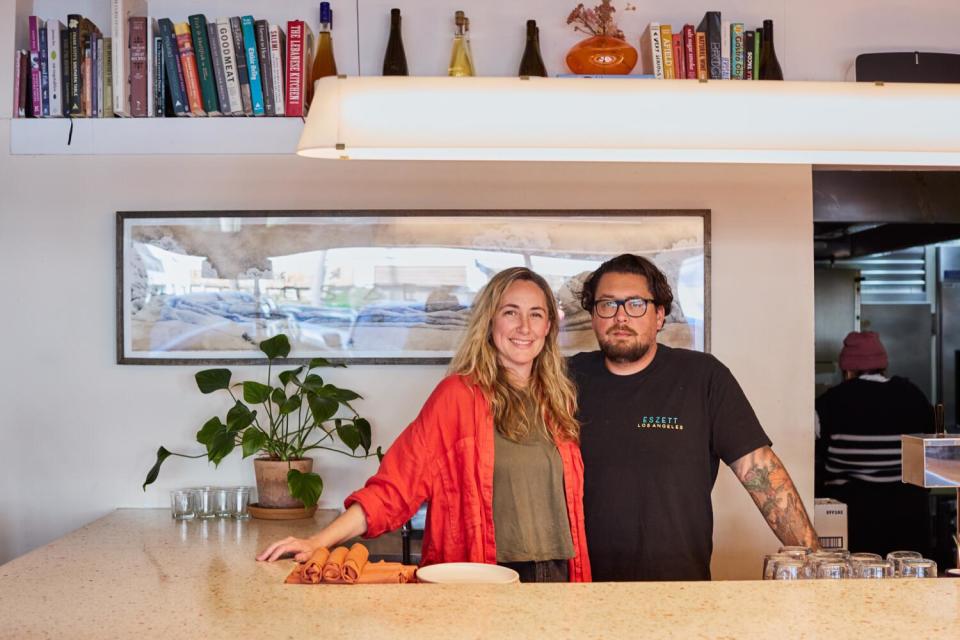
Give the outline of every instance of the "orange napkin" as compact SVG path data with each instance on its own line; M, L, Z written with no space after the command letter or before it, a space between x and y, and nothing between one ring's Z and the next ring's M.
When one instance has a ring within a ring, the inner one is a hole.
M350 549L343 563L341 574L343 581L349 584L356 583L360 577L368 560L369 552L367 548L361 543L355 543Z
M367 563L364 568L357 582L359 584L402 584L416 581L415 574L417 567L410 565L404 565L400 563L380 561L375 563Z
M301 582L305 583L316 584L321 581L323 568L327 562L331 552L325 547L319 547L312 555L300 568Z
M341 581L343 574L343 566L348 554L348 549L342 545L334 549L330 554L323 568L322 574L324 582L337 582Z

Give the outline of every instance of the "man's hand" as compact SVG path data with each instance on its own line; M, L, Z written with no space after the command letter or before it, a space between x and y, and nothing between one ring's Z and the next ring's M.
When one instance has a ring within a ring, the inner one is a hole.
M744 487L749 493L771 528L783 545L796 545L809 547L815 549L819 548L817 536L789 474L776 454L767 446L757 449L733 462L730 466Z

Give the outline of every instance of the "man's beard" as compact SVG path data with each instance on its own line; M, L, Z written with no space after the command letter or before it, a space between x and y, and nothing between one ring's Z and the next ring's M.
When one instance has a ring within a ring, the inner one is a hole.
M626 364L636 362L643 358L649 350L650 346L639 341L628 342L608 340L605 335L603 338L598 340L601 351L607 360L619 364ZM614 327L609 331L621 330L630 330L623 327Z

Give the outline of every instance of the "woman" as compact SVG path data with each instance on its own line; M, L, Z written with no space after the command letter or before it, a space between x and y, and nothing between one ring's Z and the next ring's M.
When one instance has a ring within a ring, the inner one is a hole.
M558 346L559 321L555 299L545 279L526 268L515 267L496 274L476 298L464 339L450 365L451 375L440 382L415 419L399 436L383 458L379 471L345 501L346 511L327 527L308 539L286 538L269 545L257 559L272 561L291 553L302 563L319 546L331 547L353 536L374 537L402 526L426 500L429 504L422 548L422 565L463 561L505 564L518 570L522 581L590 581L582 506L583 468L578 445L579 426L574 417L576 397Z

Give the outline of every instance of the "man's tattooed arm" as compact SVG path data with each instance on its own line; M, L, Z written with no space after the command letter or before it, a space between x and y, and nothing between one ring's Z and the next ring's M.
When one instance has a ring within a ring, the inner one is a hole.
M797 545L818 548L817 536L791 478L777 455L768 447L761 447L733 462L730 466L752 498L775 534L784 545Z

